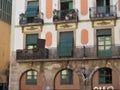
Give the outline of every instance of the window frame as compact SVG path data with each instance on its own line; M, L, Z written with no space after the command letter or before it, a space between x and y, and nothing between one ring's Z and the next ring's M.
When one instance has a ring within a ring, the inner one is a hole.
M39 34L37 33L32 33L30 34L26 34L25 37L26 37L25 42L25 48L29 49L28 48L27 41L27 35L37 35L38 39L39 38ZM37 47L37 41L36 39L36 44L29 44L34 47L30 49L38 48Z
M33 2L38 2L39 4L39 1L37 0L26 0L25 5L25 13L28 7L28 3ZM33 23L35 18L36 17L26 17L27 21L27 23ZM39 11L38 9L38 14L39 12ZM37 8L39 9L39 7Z
M64 69L66 70L62 70L60 73L60 84L63 85L72 85L73 83L73 75L74 77L73 71L69 69ZM64 71L66 71L66 75L65 73L63 74ZM64 79L63 80L63 78L64 78Z
M112 84L113 80L112 82L112 69L108 68L102 68L98 70L98 74L100 74L98 76L99 80L99 84ZM102 79L105 81L101 81L101 77ZM109 74L107 73L105 72L109 72ZM108 81L108 79L109 79L109 80Z
M99 29L96 30L96 45L97 45L97 55L98 57L111 57L112 56L112 44L113 44L113 36L112 36L113 34L112 34L112 29L111 28ZM104 45L99 45L99 40L98 39L103 37L104 38ZM99 48L100 46L104 46L104 50L102 52L105 52L106 54L102 53L102 55L100 54L100 51ZM110 39L109 41L110 41L110 45L107 45L106 40L107 37L109 37ZM107 52L107 50L105 50L107 46L110 46L111 47L111 49L109 49L110 52L109 53L106 53ZM108 34L106 32L107 32L107 30L111 32ZM102 31L105 31L106 30L106 32L104 33ZM99 31L101 31L99 32ZM108 55L108 54L110 54ZM98 33L99 33L99 34ZM104 54L104 55L103 55Z
M38 72L34 70L30 70L26 72L26 85L37 85L38 81L37 83L38 76ZM30 78L32 79L28 79L28 77ZM31 76L30 74L31 72ZM35 74L36 72L36 76ZM28 76L28 74L29 74L29 75ZM35 80L35 78L36 78L36 79Z

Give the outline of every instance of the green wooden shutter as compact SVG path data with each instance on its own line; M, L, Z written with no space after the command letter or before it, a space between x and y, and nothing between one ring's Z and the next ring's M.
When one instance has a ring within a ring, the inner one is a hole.
M25 16L28 17L33 17L37 16L37 11L39 6L38 2L32 2L32 1L28 3L27 10L26 9Z
M33 45L37 45L38 34L27 34L26 37L26 46Z
M58 53L58 56L64 57L67 56L72 56L73 44L73 32L63 32L61 33L60 34L60 40L58 46L58 51L57 49Z
M73 2L71 0L69 3L69 9L73 9Z

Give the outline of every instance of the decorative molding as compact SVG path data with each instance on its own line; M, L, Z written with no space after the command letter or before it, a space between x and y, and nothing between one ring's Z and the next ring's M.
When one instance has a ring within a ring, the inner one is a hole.
M65 23L63 24L56 24L56 30L69 29L76 29L77 27L77 23Z
M93 21L92 23L92 27L97 27L110 26L115 26L116 24L115 20L102 20L100 21Z
M23 34L25 32L29 32L38 31L42 31L42 26L25 26L27 27L23 27L22 30Z

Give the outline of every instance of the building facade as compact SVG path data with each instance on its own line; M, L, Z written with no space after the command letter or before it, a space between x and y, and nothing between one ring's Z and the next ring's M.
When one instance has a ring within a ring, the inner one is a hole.
M0 90L8 90L8 84L9 78L8 80L9 74L9 66L10 50L10 42L11 26L11 16L12 4L12 0L0 0Z
M14 0L13 2L12 23L11 44L10 63L10 67L9 90L119 90L120 88L120 28L119 24L120 22L120 0Z

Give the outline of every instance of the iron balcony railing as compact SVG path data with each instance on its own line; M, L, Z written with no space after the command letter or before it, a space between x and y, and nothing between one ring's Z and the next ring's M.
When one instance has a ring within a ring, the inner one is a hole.
M89 10L89 15L91 20L98 19L107 19L108 17L108 19L112 18L116 18L117 16L117 7L114 5L109 5L111 6L101 7L91 7Z
M99 56L99 51L97 50L97 46L90 45L92 46L84 46L74 47L73 50L71 57L59 57L57 53L57 48L49 48L49 52L48 53L48 49L31 50L25 50L27 49L23 50L17 50L16 53L16 59L19 60L31 60L36 59L40 61L43 60L43 62L45 58L46 61L50 61L53 60L51 61L58 60L64 60L61 58L71 58L71 60L78 59L76 60L85 58L88 59L98 59L107 58L105 59L110 58L120 58L120 45L112 45L111 50L111 55L110 52L106 52L105 55L105 56ZM107 54L109 56L106 56Z
M26 49L22 50L17 50L16 53L16 59L19 60L23 60L36 59L43 59L48 58L48 49L44 48L40 48L42 49L28 49L30 50Z
M78 21L78 10L76 9L62 10L56 10L56 8L53 12L53 22L57 22L68 21Z
M70 58L83 59L84 58L89 59L93 59L108 58L120 58L120 45L112 45L111 48L111 55L110 52L105 52L105 56L99 56L99 51L97 50L97 46L93 45L95 46L92 45L90 46L82 46L74 47L73 50L71 57L64 57L66 58ZM50 49L49 50L49 56L48 54L49 59L58 59L63 57L59 57L57 54L57 48L52 48Z
M43 13L41 12L35 17L33 17L28 19L28 17L26 17L24 13L21 13L19 16L19 24L22 25L27 25L31 24L29 25L34 24L43 24L44 23L43 18Z

